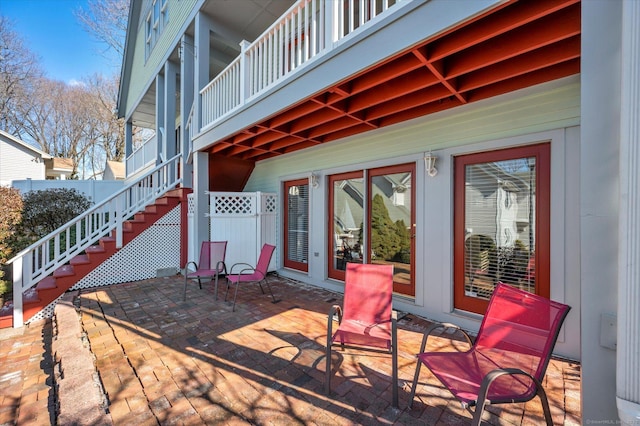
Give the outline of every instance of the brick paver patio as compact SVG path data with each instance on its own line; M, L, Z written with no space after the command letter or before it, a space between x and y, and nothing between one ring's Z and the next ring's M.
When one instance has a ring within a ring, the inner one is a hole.
M415 356L428 321L409 314L398 320L400 409L391 408L391 375L389 355L352 350L334 351L331 395L326 397L323 391L327 314L332 303L341 303L341 295L278 277L272 279L272 287L280 303L275 304L254 285L240 290L235 313L223 299L226 286L222 286L221 299L215 302L211 285L200 290L195 283L189 286L186 303L181 301L183 277L173 276L68 293L52 321L41 321L17 330L0 330L0 425L35 424L197 425L202 424L310 425L399 424L455 425L469 423L471 417L424 367L421 372L418 391L412 410L406 407L415 368ZM580 425L580 366L576 363L553 359L549 366L545 383L555 424ZM490 407L486 419L489 424L540 424L543 420L539 399L527 403ZM457 336L444 335L430 340L430 349L451 350L464 347ZM70 330L62 337L61 330Z

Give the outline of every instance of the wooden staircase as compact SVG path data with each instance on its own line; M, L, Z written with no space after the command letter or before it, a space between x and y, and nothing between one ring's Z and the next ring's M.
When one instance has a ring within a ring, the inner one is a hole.
M67 263L56 270L49 276L40 281L33 289L23 295L23 313L25 322L40 312L102 263L118 251L116 247L115 230L112 235L101 238L97 244L89 247L83 253L76 256ZM142 211L135 214L133 218L123 223L123 247L175 207L182 201L186 201L186 194L191 190L175 189L156 200L154 204L148 206ZM0 328L9 328L13 326L13 306L12 302L7 302L0 310Z

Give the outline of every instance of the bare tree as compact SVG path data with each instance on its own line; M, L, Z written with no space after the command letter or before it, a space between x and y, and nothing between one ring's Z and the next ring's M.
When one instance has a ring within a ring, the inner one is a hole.
M53 156L72 159L74 167L72 178L94 178L101 174L107 160L123 161L124 157L124 121L118 119L115 111L119 81L117 76L107 77L98 74L85 78L82 84L73 86L46 78L40 67L37 57L27 49L18 34L13 31L11 22L0 15L0 124L1 128L33 144ZM76 15L89 34L104 42L121 58L124 50L124 40L128 15L129 0L87 0L87 10L79 9Z
M17 105L25 100L25 87L29 85L32 80L41 77L43 73L37 56L26 47L23 41L13 29L13 22L0 14L0 128L12 134L18 134L19 130L16 126L15 110Z
M123 57L130 0L87 0L87 8L80 8L76 10L75 14L84 28L90 35L107 44L110 48L114 49L120 59Z

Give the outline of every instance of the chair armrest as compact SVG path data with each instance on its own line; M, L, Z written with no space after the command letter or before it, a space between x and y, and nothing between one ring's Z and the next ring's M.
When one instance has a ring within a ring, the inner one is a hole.
M242 266L246 267L242 269L240 273L236 272L235 274L239 274L250 268L253 272L255 270L253 266L249 264L245 263L237 263L232 265L229 271L229 275L234 274L234 268L237 266Z
M338 317L338 323L340 324L342 321L342 315L343 315L341 306L339 305L335 304L330 308L328 318L329 318L329 322L330 324L333 320L334 317L337 313Z
M198 264L194 261L189 261L185 266L185 275L189 273L188 270L188 266L191 264L195 266L195 270L193 271L197 271L198 269Z
M331 347L333 335L333 325L334 317L337 312L339 325L342 321L342 308L338 305L333 304L329 311L327 323L327 348Z
M536 387L535 391L543 401L543 410L548 411L548 403L541 382L530 374L518 368L499 368L491 371L484 376L478 393L478 397L476 401L476 407L473 418L472 424L480 424L480 421L482 413L486 404L490 404L492 402L486 399L491 385L498 377L505 375L523 375L532 380ZM550 419L550 413L545 413L545 418Z
M462 333L470 346L474 345L473 344L470 335L464 330L458 326L454 324L450 323L432 323L423 334L423 338L420 349L419 353L424 353L425 351L428 337L436 330L441 329L447 330L448 329L453 329Z
M227 275L227 269L226 265L224 261L221 260L217 262L216 267L216 271L221 272L219 271L224 271L224 275Z

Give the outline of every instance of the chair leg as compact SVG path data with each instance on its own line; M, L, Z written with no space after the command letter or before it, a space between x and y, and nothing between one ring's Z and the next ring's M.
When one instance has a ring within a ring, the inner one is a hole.
M422 364L421 360L417 357L417 363L413 381L410 395L409 400L408 408L411 410L414 399L417 387L420 371ZM428 339L428 334L424 334L423 337L419 353L423 353L425 351L427 339Z
M184 287L183 292L183 302L186 301L186 296L187 284L188 280L186 270L185 273Z
M325 357L326 357L325 390L325 394L328 395L330 394L331 367L331 357L332 335L332 314L329 318L329 323L327 335L327 341Z
M271 295L274 304L275 302L276 304L276 300L274 295L272 291L269 283L267 278L264 279L264 280Z
M214 300L217 301L218 297L218 274L216 274L214 278L214 283L215 281L214 288Z
M224 301L226 302L229 289L230 285L230 282L228 278L226 278L227 288L226 288Z
M233 305L232 308L232 312L236 311L235 310L235 307L237 296L239 284L239 280L237 283L236 281L236 287L234 295Z
M201 279L199 276L198 280L199 288L202 289Z
M399 408L398 397L398 372L397 349L397 331L396 326L394 321L392 332L392 408Z
M540 384L537 387L537 393L540 397L547 426L553 426L553 422L548 401L546 394L546 393Z

